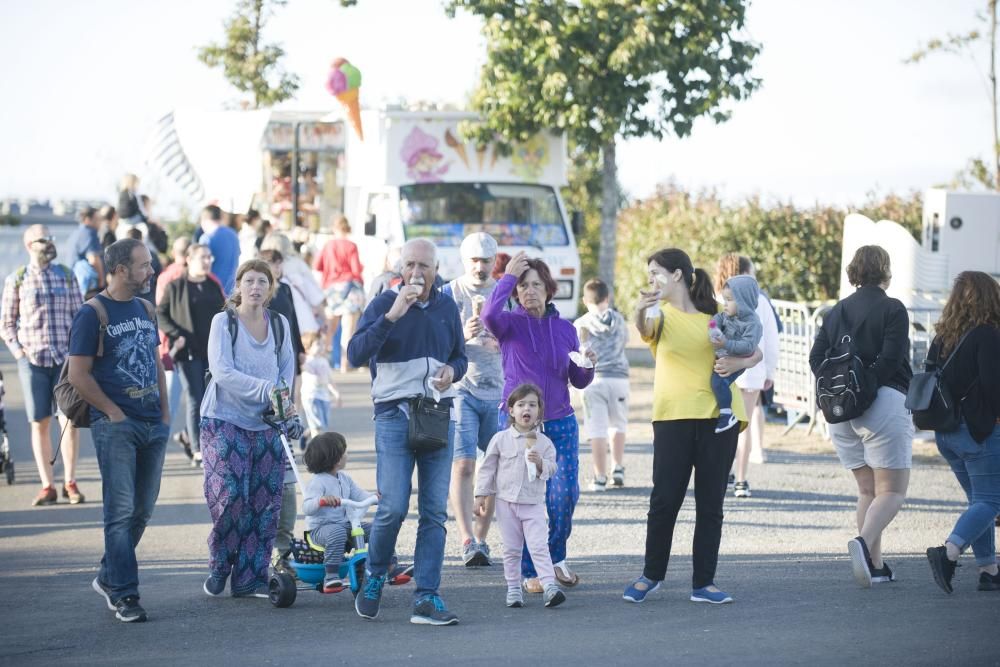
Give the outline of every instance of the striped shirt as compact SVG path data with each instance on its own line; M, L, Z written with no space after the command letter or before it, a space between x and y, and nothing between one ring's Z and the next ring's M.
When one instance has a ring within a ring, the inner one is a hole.
M19 281L20 269L9 275L4 284L1 309L0 334L12 353L23 352L31 364L44 367L60 366L67 357L69 346L69 335L74 316L82 305L82 298L75 278L70 270L61 265L51 264L43 269L29 264Z

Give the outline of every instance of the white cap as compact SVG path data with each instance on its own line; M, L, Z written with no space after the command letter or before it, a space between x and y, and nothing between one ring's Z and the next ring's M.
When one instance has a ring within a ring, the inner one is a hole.
M462 242L460 248L460 254L463 260L475 258L491 258L497 255L498 247L496 241L489 234L482 232L467 235Z

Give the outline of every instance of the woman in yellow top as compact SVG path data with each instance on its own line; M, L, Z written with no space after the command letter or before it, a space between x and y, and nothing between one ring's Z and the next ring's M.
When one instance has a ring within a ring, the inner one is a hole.
M676 518L684 499L693 468L695 476L696 521L693 548L692 602L729 603L733 599L714 585L720 543L727 478L736 453L738 433L747 423L742 400L735 395L732 406L741 428L715 433L718 407L709 383L713 367L721 377L756 364L763 358L758 349L751 357L715 357L709 338L709 321L718 309L709 275L703 270L694 268L686 252L674 248L657 251L647 260L650 290L641 293L635 317L637 327L654 354L655 368L653 399L654 459L643 574L625 589L624 600L641 603L665 578ZM661 313L653 318L646 311L660 302ZM734 395L740 390L733 384Z

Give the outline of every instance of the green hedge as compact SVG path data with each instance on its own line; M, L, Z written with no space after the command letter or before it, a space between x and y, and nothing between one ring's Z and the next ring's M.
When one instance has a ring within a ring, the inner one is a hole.
M621 212L618 223L618 247L616 269L616 301L619 308L627 312L632 308L639 289L646 284L646 257L661 247L679 247L689 253L696 265L712 274L719 255L732 250L748 256L755 262L760 283L772 297L797 301L814 301L835 298L839 288L843 220L850 212L859 212L875 220L888 219L904 224L918 240L921 226L922 197L918 192L880 197L870 194L862 205L841 207L818 204L809 208L797 208L789 204L768 204L755 197L733 204L726 203L714 192L689 193L669 184L660 187L654 197L630 205Z

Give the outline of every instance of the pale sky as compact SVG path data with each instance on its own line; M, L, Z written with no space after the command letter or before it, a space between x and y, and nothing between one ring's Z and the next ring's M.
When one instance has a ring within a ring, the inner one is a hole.
M971 62L944 54L919 65L904 65L901 60L928 38L971 28L983 0L756 0L749 9L748 30L763 47L755 72L764 81L761 91L733 108L733 118L727 124L698 123L689 139L628 141L619 146L620 180L631 197L648 197L657 184L673 179L691 188L717 188L730 199L753 194L802 204L860 202L867 191L898 192L929 187L949 179L972 155L986 156L991 138L988 98L980 75ZM94 0L87 2L64 0L0 1L0 196L114 198L117 181L128 170L144 175L143 148L155 121L174 107L220 108L238 98L219 72L210 70L196 60L196 46L222 38L222 22L235 6L234 0ZM485 52L478 21L466 15L446 19L440 0L362 0L358 7L343 10L335 0L292 0L272 19L265 39L282 43L288 54L284 65L302 78L298 97L282 107L305 110L334 109L337 103L323 87L330 60L340 55L349 59L363 71L362 104L369 106L400 99L462 103L474 87ZM147 178L152 196L168 206L174 192Z

